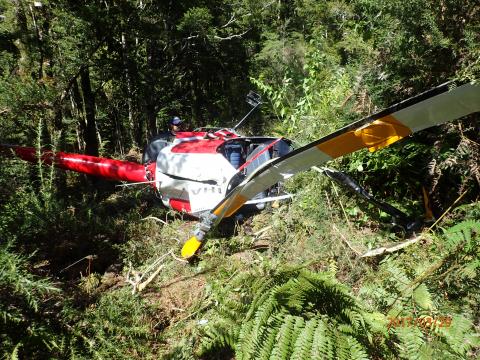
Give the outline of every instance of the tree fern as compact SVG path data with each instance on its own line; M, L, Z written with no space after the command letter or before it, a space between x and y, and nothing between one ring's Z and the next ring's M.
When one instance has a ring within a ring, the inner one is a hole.
M223 349L228 348L233 350L235 346L236 341L238 337L238 331L236 327L220 327L217 322L216 326L205 331L204 337L201 346L201 351L204 353L213 353L219 349Z
M336 349L337 349L336 359L343 360L365 360L369 358L363 346L353 337L349 335L342 335L337 337Z
M477 258L468 263L460 269L460 275L463 277L470 278L468 279L473 279L477 278L477 273L480 269L480 258Z
M253 352L254 344L255 339L251 336L253 332L254 325L253 321L247 321L240 326L239 336L235 348L235 352L237 355L238 359L245 359L249 358L244 354L250 354Z
M480 226L478 222L468 221L445 231L446 253L438 252L434 253L444 266L430 271L432 259L401 253L386 257L381 263L371 282L367 281L360 291L361 296L368 302L368 307L351 293L350 289L336 280L332 272L317 273L300 268L280 270L265 278L246 280L243 292L247 294L240 302L249 299L249 307L236 307L240 312L222 312L240 327L234 348L236 359L365 359L370 356L412 359L428 359L441 352L455 357L465 357L477 344L478 340L473 334L473 323L462 316L454 315L451 327L441 326L438 321L422 327L416 320L430 316L436 319L446 310L437 308L439 301L435 287L437 282L428 281L435 271L444 272L449 276L465 277L474 283L477 279L480 260L476 251ZM396 325L387 327L387 316L375 311L379 308L391 317L408 317L413 320L400 326ZM455 265L452 269L451 259L455 259ZM222 339L219 344L226 343Z
M463 314L468 314L468 300L472 303L477 303L477 296L480 262L478 250L480 229L480 221L464 221L444 231L443 236L430 246L429 255L435 259L416 257L407 253L390 256L383 260L374 278L363 286L360 293L373 306L386 310L391 317L398 317L404 321L389 328L389 337L397 346L397 355L406 358L432 358L432 354L442 354L442 357L463 358L478 344L478 337L474 336L475 331L471 320L459 315L454 315L451 324L445 325L446 314L453 314L461 309ZM470 311L478 311L474 306ZM455 298L463 300L455 302ZM422 320L430 318L434 320Z
M480 340L478 335L473 330L473 325L471 321L460 315L454 315L448 325L450 326L443 326L439 328L439 332L443 337L449 346L448 350L455 354L462 356L465 356L471 348L480 346Z
M417 304L424 309L431 310L433 305L432 301L432 297L426 285L424 284L420 284L413 292L413 293L412 297L416 304Z
M267 326L263 327L262 332L257 339L256 344L256 350L253 354L253 358L260 360L268 360L270 357L273 350L278 333L280 329L279 325L277 321L273 320L272 323ZM283 320L283 317L279 317L279 320Z
M425 344L423 333L418 328L414 327L399 327L394 329L394 333L395 333L399 341L398 345L399 347L399 356L404 359L420 359L421 352L420 351L421 347Z

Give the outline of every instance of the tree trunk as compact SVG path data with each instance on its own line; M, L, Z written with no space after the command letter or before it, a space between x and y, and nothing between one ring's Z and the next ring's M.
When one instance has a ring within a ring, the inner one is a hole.
M29 75L30 69L30 55L28 51L28 36L29 32L27 23L27 19L23 5L21 0L12 0L15 7L15 23L18 36L14 43L18 50L20 55L18 62L18 72L21 77Z
M127 96L128 118L128 123L129 127L128 132L131 142L134 143L135 141L135 135L134 137L135 129L134 113L133 94L132 78L131 74L128 57L129 57L129 50L127 41L126 37L123 32L121 36L122 52L122 56L123 68L127 90Z
M89 71L87 67L81 71L80 79L81 77L81 85L83 96L84 109L86 124L84 136L85 146L85 153L89 155L98 156L99 152L99 145L97 135L97 129L95 115L95 98L93 93L91 89L91 85Z
M84 116L83 110L84 108L77 80L75 79L72 85L71 90L71 98L70 96L71 102L72 112L78 120L78 125L76 129L77 136L77 140L78 148L80 152L84 152L85 148L84 135L86 131L86 122Z
M156 44L154 40L150 40L152 41L147 41L147 82L146 105L146 112L148 131L148 137L151 138L157 134L158 132L156 114L155 89L155 81L154 70L157 65L157 61Z

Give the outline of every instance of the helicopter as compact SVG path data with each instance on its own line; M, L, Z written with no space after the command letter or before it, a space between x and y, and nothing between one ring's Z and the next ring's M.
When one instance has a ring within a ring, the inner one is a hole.
M164 205L170 208L199 218L190 238L183 245L181 253L185 259L190 259L196 255L206 240L208 232L223 220L252 205L261 211L265 203L292 197L281 192L283 182L295 174L323 164L334 159L365 148L372 152L386 147L416 132L480 111L480 86L473 83L447 82L432 89L391 106L386 109L350 124L328 135L294 150L291 140L282 137L242 136L236 130L261 103L260 95L251 92L247 95L247 102L253 107L233 128L200 128L190 132L177 132L172 142L159 138L149 142L145 148L141 164L132 162L84 155L45 150L37 154L36 148L11 145L0 145L4 149L8 149L24 160L36 163L40 159L44 164L108 179L129 182L133 184L149 184L158 192ZM322 168L322 172L334 180L346 186L364 198L401 221L406 228L418 226L415 222L411 222L401 211L386 203L374 198L345 174L332 169Z
M193 131L177 131L173 139L157 136L150 140L144 149L141 164L132 162L78 154L43 150L39 157L43 164L107 179L128 182L127 186L146 184L153 187L165 207L184 213L197 218L206 211L211 210L220 201L243 179L269 160L283 156L293 150L289 139L261 136L242 136L236 131L261 104L261 96L251 91L247 96L247 102L253 107L233 128L200 128ZM287 195L279 195L279 184L275 184L271 187L261 192L244 207L260 210L265 207L265 203L291 197ZM4 144L0 146L4 149L10 149L21 159L31 162L39 161L36 148Z

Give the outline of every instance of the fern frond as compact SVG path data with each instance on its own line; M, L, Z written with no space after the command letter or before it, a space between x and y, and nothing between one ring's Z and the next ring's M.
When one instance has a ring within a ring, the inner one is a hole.
M362 328L365 328L365 324L364 319L362 314L357 311L350 308L346 308L342 310L342 312L348 319L351 325L354 329L358 330Z
M280 307L275 296L277 288L273 288L271 292L269 297L263 302L256 312L253 320L255 328L257 329L266 324L271 315Z
M472 349L472 347L480 345L480 340L474 331L472 322L460 315L454 315L448 325L440 328L439 331L444 337L452 352L458 355L465 356L468 351Z
M271 353L270 360L285 360L289 359L291 353L291 349L292 339L295 339L294 332L296 324L299 319L303 320L304 319L288 314L284 318L280 328L277 334L276 340L276 344L273 349Z
M336 338L336 346L337 352L335 358L341 360L368 360L368 356L364 350L361 344L353 337L348 335L339 334Z
M426 285L424 284L420 284L413 292L413 300L420 306L424 309L432 309L433 304L432 297Z
M475 279L478 275L477 273L480 269L480 258L478 258L466 264L460 271L461 276L464 277L471 279Z
M279 326L278 321L274 322L269 326L263 327L262 332L256 340L256 347L255 351L252 355L251 359L265 360L269 359L275 345L276 338L279 331Z
M418 359L420 354L421 347L425 342L422 332L418 328L414 327L399 327L394 330L395 334L400 341L399 346L400 349L399 354L401 358L408 359Z
M480 233L480 222L473 220L466 220L446 230L444 234L446 241L447 250L451 251L455 249L463 242L467 251L470 251L473 245L472 237L472 233L476 233L477 238Z
M201 354L212 353L219 350L228 348L233 350L238 337L238 332L237 327L232 327L226 328L217 326L216 327L212 327L206 330L204 338L202 340L200 351Z
M271 294L272 289L278 288L290 280L296 277L300 270L300 267L293 267L285 270L265 279L266 278L257 279L254 283L251 290L254 294L257 294L252 301L250 305L249 310L246 315L246 320L249 320L254 314L260 305L264 303Z
M348 287L338 282L330 272L316 273L302 269L294 272L295 276L290 278L282 275L282 271L274 275L275 280L269 279L255 283L255 288L264 290L255 296L247 313L247 318L243 319L234 349L237 360L248 359L335 359L337 338L342 337L345 341L344 351L347 355L352 353L359 358L368 352L363 344L371 343L370 323L375 318L367 319L363 304L355 298ZM215 342L206 343L210 347L228 344L227 339L222 339L223 333L209 334L210 338L219 337ZM345 336L350 336L354 342ZM227 308L233 309L234 305Z
M248 354L252 354L254 347L254 340L253 336L254 322L252 321L246 321L241 327L239 334L238 341L235 347L235 352L238 359L248 359Z
M14 348L12 352L9 357L10 359L11 360L18 360L19 358L19 354L18 356L19 349L22 345L20 341Z
M305 326L299 335L294 345L291 360L303 360L309 358L313 343L313 339L315 332L315 330L318 324L318 319L311 319L306 322Z
M390 275L392 280L393 280L392 284L394 288L400 292L404 292L402 291L407 288L410 283L410 277L406 273L404 269L396 262L394 257L389 257L382 264L384 268Z
M334 355L334 344L333 335L331 331L329 330L328 325L323 319L319 319L317 327L316 327L313 339L313 343L311 351L310 358L315 360L332 359Z

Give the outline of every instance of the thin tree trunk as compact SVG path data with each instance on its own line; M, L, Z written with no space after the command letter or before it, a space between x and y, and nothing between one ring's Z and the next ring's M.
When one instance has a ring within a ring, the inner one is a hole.
M90 76L88 68L82 70L80 77L81 79L81 85L83 96L83 100L85 112L86 126L84 135L85 145L85 153L89 155L98 156L99 152L99 145L97 135L97 129L95 115L95 98L91 88Z
M155 89L155 83L154 70L157 64L156 47L156 42L152 40L147 42L147 83L146 106L146 112L148 131L148 137L151 138L158 133L156 114Z
M83 103L78 85L76 78L71 87L72 112L75 114L78 120L78 125L76 130L77 138L78 148L80 152L84 152L85 148L84 135L86 131L86 122L84 117L83 108Z
M123 32L121 36L122 52L122 57L123 67L127 89L127 97L128 119L128 123L129 127L128 132L130 139L133 144L135 141L134 135L135 129L134 116L133 93L132 79L129 64L128 58L129 54L129 50L126 37Z
M28 30L27 19L23 5L21 0L12 0L15 7L15 23L18 36L14 43L18 50L20 55L18 62L18 72L21 77L29 75L30 61L30 55L28 51L28 43L27 45L29 31Z

